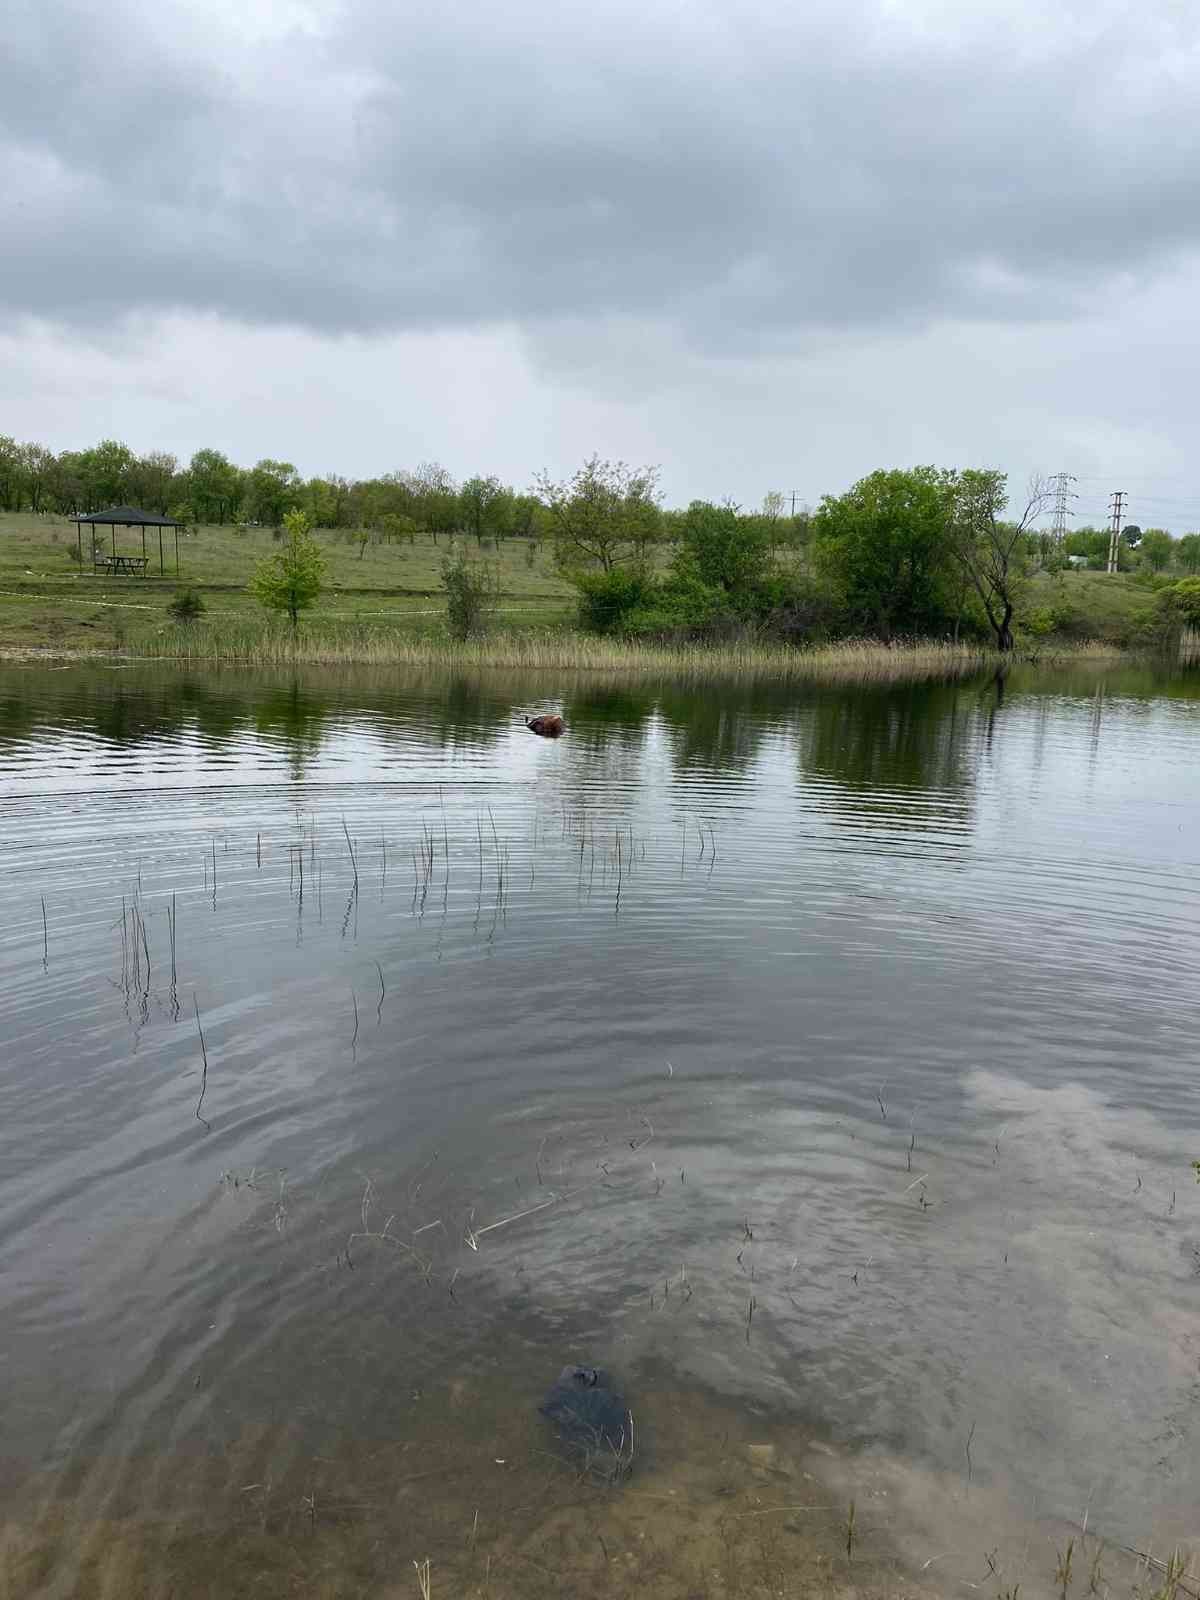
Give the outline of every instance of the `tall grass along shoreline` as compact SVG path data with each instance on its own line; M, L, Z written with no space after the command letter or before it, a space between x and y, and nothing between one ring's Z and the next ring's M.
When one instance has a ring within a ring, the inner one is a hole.
M394 630L363 625L301 627L294 636L290 629L263 625L170 627L132 645L123 655L198 664L261 666L322 665L517 669L646 675L691 680L748 678L890 683L962 679L997 665L1002 658L981 645L920 640L885 645L867 638L802 648L756 643L648 645L564 632L529 633L500 631L463 643L436 636L400 637ZM1066 651L1069 659L1110 657L1120 653L1101 645Z

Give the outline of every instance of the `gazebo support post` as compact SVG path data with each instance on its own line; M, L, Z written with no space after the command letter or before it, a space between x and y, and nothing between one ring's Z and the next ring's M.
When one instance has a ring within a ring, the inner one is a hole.
M115 562L116 553L115 542L115 523L111 523L110 527L112 547L112 554Z
M80 573L82 571L82 524L77 521L77 537Z
M158 530L158 538L160 550L160 576L164 576L165 572L163 552L162 530L161 525Z
M174 530L175 544L176 568L176 575L179 576L179 531L177 523Z

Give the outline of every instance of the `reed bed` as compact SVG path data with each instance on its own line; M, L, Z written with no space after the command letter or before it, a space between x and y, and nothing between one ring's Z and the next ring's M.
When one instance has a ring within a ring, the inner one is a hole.
M394 667L495 668L645 675L691 680L718 679L818 680L875 683L958 679L975 675L998 661L994 653L978 645L916 640L886 646L867 639L803 648L757 643L650 645L560 632L495 634L460 644L443 637L399 637L394 630L361 625L301 627L294 636L289 630L263 625L168 628L137 648L140 655L198 663L268 666L357 664Z

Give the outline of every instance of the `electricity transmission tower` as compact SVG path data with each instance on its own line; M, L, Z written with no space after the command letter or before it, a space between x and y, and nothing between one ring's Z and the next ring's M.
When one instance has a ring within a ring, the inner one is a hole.
M1118 555L1121 524L1125 509L1126 491L1116 491L1111 496L1111 525L1107 571L1110 575L1118 572Z
M1076 476L1065 472L1060 472L1052 477L1051 481L1054 486L1054 521L1052 526L1051 535L1056 548L1061 549L1067 533L1066 519L1075 514L1068 507L1068 501L1079 496L1068 488L1068 484L1077 481Z

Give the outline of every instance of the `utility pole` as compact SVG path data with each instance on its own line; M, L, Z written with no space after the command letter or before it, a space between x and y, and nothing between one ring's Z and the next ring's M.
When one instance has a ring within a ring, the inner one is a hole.
M1111 495L1111 528L1107 571L1110 575L1117 573L1120 530L1125 508L1124 502L1127 496L1125 491L1117 491Z
M1077 481L1076 475L1060 472L1052 477L1055 495L1054 510L1054 520L1051 532L1051 536L1057 549L1061 551L1067 532L1066 519L1075 514L1068 509L1067 501L1078 497L1076 493L1068 489L1068 484Z

